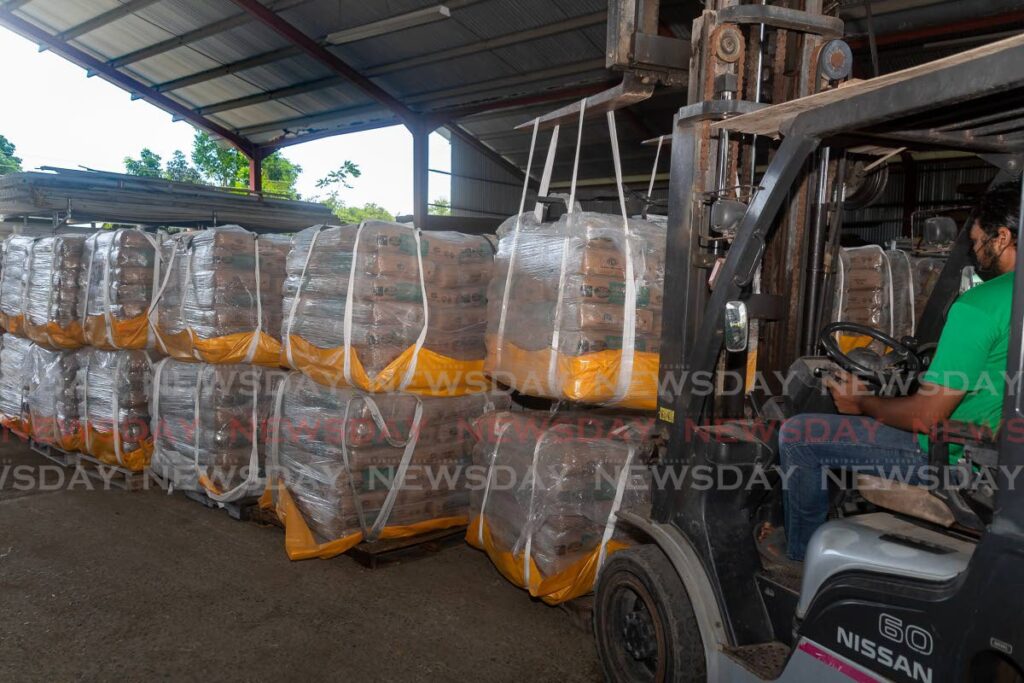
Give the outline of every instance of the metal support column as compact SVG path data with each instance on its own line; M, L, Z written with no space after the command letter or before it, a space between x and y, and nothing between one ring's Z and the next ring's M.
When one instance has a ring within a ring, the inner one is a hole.
M249 170L249 191L257 193L262 193L263 189L262 177L262 173L264 153L262 149L256 149L250 159Z
M413 137L413 206L414 226L425 229L429 208L429 136L434 129L433 124L420 124L408 127Z

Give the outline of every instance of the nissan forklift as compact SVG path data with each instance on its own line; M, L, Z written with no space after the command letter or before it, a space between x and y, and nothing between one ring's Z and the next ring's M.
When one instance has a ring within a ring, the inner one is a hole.
M696 470L771 471L778 463L778 426L799 414L836 412L822 379L837 366L863 377L881 390L908 386L933 351L970 259L969 218L957 236L913 338L830 317L846 199L876 161L904 151L949 150L977 155L996 168L995 184L1020 179L1024 148L1024 34L927 64L863 81L850 80L852 56L838 18L823 13L821 1L771 3L710 0L693 24L687 81L689 102L673 119L658 422L661 443L653 467L652 507L619 511L618 519L640 542L611 556L599 572L594 599L594 633L604 673L609 681L1001 681L1024 681L1024 496L1013 490L1015 474L1024 466L1024 449L1007 427L1024 417L1024 406L1009 380L1001 430L990 438L970 424L946 424L931 434L930 462L939 472L959 468L946 486L930 489L857 475L852 490L838 494L831 518L813 536L801 574L762 564L755 531L763 522L781 523L783 494L779 476L762 486L699 486ZM589 114L629 105L665 73L654 38L657 1L611 0L608 65L626 71L622 86L587 103ZM1007 372L1016 377L1024 367L1024 283L1016 277ZM698 376L744 375L742 392L708 392ZM854 334L872 343L853 348L836 340ZM551 113L549 124L572 118L572 107ZM958 466L948 464L952 444L964 450ZM788 381L753 382L782 372Z

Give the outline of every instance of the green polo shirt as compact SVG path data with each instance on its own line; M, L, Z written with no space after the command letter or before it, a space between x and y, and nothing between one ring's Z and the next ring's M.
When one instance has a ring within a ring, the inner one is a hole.
M922 378L923 382L939 385L966 393L951 416L952 420L985 425L994 430L998 428L1001 419L1006 379L1007 359L1014 277L1013 272L1004 274L970 289L959 297L951 307L933 360ZM950 448L951 461L958 461L962 449ZM922 449L928 449L928 437L922 433L919 437Z

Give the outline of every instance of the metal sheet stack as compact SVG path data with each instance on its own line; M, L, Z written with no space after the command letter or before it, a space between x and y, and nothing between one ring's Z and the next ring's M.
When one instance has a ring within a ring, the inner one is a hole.
M656 407L666 232L665 227L637 220L624 221L622 217L576 211L551 224L538 224L531 213L511 218L500 229L495 274L488 293L487 370L497 380L529 395L580 402L652 410Z
M652 451L654 423L652 418L618 417L579 412L549 413L529 411L520 413L496 412L479 421L479 443L474 454L474 464L486 470L486 485L474 489L467 541L486 552L496 566L509 580L552 605L589 593L606 556L631 542L617 524L617 511L628 508L641 509L649 504L650 478L646 463Z
M134 471L140 471L149 465L153 447L153 440L150 428L149 395L151 388L152 365L148 352L143 350L124 350L110 351L86 347L76 352L78 373L75 389L80 428L79 449L107 464L119 466Z
M369 221L360 224L337 227L317 226L298 233L288 263L284 297L285 336L284 358L287 364L327 386L352 386L368 391L406 391L434 396L457 395L486 389L489 385L483 373L486 291L492 268L493 248L487 238L451 232L422 233L409 225Z
M285 260L291 244L288 237L275 235L259 236L238 226L228 226L201 231L182 233L173 236L164 243L162 261L165 270L157 296L157 322L159 341L163 350L176 359L218 363L257 363L269 366L278 366L280 355L281 294L285 271Z
M80 272L80 290L78 317L82 322L84 341L94 347L108 350L121 349L141 349L151 347L150 312L161 275L159 257L162 234L130 229L97 231L85 241L83 251L83 266Z
M299 373L290 373L279 389L273 420L272 470L278 485L271 487L277 511L287 526L286 549L292 559L337 556L363 540L394 538L467 524L469 500L466 473L476 440L474 420L498 407L509 408L509 398L478 393L454 397L421 397L406 393L369 394L350 388L323 387Z
M265 487L264 468L267 441L265 433L275 387L283 375L283 371L250 364L214 364L180 361L167 357L155 365L151 405L154 445L150 469L179 490L201 491L217 502L231 502L260 495Z

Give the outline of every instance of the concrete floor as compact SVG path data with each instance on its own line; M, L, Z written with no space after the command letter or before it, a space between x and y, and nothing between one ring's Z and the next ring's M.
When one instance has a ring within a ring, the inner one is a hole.
M535 601L500 577L483 554L463 544L433 555L371 571L344 557L292 563L285 556L281 530L230 519L224 511L210 510L179 495L169 497L157 491L138 492L69 490L17 492L13 469L0 486L0 680L140 679L231 680L394 680L583 681L601 677L590 635L574 627L566 613ZM38 467L50 463L4 433L0 438L0 478L6 466ZM53 465L45 481L54 483L62 471Z

